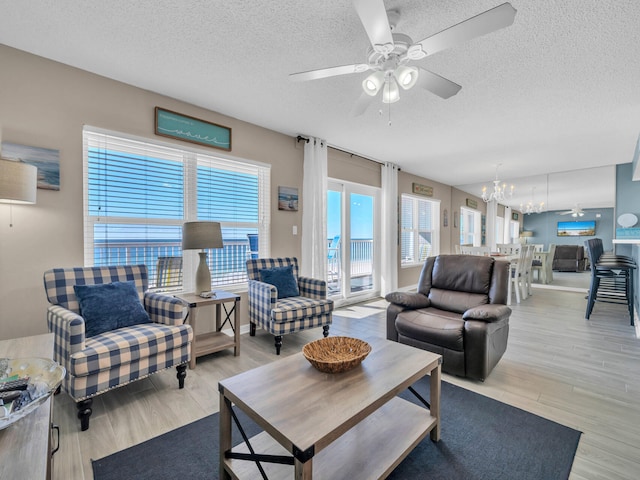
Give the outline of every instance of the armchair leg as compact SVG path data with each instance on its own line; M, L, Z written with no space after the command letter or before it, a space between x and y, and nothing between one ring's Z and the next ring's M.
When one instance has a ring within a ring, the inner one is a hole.
M323 328L323 335L324 337L328 337L329 333L330 326L328 325L324 325Z
M178 365L176 368L177 372L176 376L179 382L179 389L183 389L184 387L184 381L187 375L186 370L187 365L185 364L181 364L183 365Z
M274 337L275 341L276 353L278 355L280 355L280 352L282 344L282 336L280 335L278 335Z
M76 405L78 410L77 415L81 422L81 431L86 431L89 427L89 419L92 413L91 407L93 400L93 398L83 400L79 401Z
M256 330L256 324L252 322L250 322L250 336L255 336Z

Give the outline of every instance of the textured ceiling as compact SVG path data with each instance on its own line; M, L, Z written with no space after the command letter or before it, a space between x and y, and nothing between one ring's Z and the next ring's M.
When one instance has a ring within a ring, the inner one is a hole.
M640 23L640 3L636 0L511 0L518 12L512 26L425 58L421 65L463 86L461 92L446 101L424 90L401 91L401 100L390 107L376 100L360 118L349 114L360 93L364 73L304 82L290 82L288 73L365 61L369 41L350 0L295 1L291 0L194 0L24 1L0 0L0 43L166 95L290 135L304 134L325 138L330 145L377 160L398 163L404 170L478 194L482 185L491 183L498 163L500 178L514 183L518 194L511 203L514 208L534 195L537 201L548 199L550 209L568 209L578 203L584 208L614 206L614 165L631 161L640 126L640 45L637 28ZM409 35L415 42L499 4L501 0L387 0L384 7L401 12L396 31ZM570 191L570 196L555 195L556 191Z

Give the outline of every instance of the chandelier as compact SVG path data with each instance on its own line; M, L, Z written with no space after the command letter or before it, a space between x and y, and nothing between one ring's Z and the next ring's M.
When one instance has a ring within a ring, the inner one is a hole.
M532 189L531 199L525 204L520 203L520 209L522 213L526 214L537 213L535 214L542 213L544 209L544 202L536 203L534 194L535 188L534 186Z
M496 165L496 173L495 178L493 182L493 191L489 193L486 186L483 186L482 193L482 197L483 201L488 202L494 201L499 202L503 202L512 197L514 190L514 185L507 187L507 183L502 183L498 178L498 169L501 164Z

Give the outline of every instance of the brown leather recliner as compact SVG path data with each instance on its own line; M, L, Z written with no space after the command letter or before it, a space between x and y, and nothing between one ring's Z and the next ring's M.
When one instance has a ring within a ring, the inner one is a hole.
M393 292L384 297L391 303L387 309L387 339L438 353L443 356L442 371L455 375L484 381L506 351L511 310L506 306L509 277L509 263L488 257L465 255L441 255L426 259L419 281L417 292Z

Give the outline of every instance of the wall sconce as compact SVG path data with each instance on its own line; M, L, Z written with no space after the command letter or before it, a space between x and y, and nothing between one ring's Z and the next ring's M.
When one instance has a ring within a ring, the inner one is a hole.
M18 161L7 160L0 158L0 203L8 203L10 206L10 227L13 227L12 218L12 204L36 204L37 180L37 167Z

